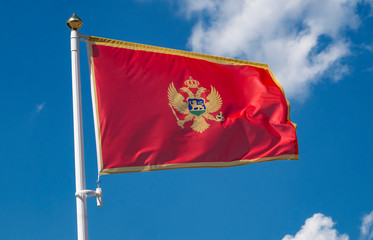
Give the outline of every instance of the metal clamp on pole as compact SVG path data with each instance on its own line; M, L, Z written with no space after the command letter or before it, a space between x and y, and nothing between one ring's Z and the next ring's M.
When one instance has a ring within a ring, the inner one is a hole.
M82 190L75 193L75 196L81 198L90 198L96 196L97 200L97 205L98 207L102 207L103 206L102 201L102 192L101 188L96 188L96 191L92 190Z

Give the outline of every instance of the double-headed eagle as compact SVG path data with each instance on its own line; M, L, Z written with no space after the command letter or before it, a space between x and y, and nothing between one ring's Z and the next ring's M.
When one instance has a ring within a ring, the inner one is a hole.
M204 132L210 125L210 124L206 122L206 119L220 122L225 120L221 112L215 117L211 114L216 112L221 109L222 104L222 100L219 94L216 89L212 85L210 93L207 97L208 102L200 96L208 90L202 87L198 87L199 81L193 80L191 76L190 79L185 81L186 87L180 88L180 91L189 94L185 102L184 100L184 96L177 91L173 83L170 84L168 88L168 94L169 104L177 120L177 124L183 129L186 122L194 120L193 124L191 126L192 129L200 133ZM181 114L186 115L184 119L182 120L179 119L174 109L175 109ZM195 93L190 89L196 89Z

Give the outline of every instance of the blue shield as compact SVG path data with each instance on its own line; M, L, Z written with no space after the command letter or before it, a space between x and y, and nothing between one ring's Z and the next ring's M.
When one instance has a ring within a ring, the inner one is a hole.
M205 112L206 112L205 100L203 99L188 99L188 108L190 113L194 115L199 116Z

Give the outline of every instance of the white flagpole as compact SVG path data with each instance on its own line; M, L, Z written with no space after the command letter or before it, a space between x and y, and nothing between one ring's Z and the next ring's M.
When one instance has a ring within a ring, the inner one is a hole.
M81 19L74 13L71 18L67 22L67 24L71 30L71 50L72 72L73 107L74 140L75 164L76 193L79 193L85 190L85 178L84 155L83 130L82 119L81 89L80 70L79 47L79 34L78 30L82 25ZM86 199L86 195L84 194L76 194L77 220L77 226L78 240L88 240L87 216Z

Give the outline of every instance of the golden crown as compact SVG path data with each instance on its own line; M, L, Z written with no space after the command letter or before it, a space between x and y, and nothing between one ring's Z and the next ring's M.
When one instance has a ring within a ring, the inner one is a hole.
M191 75L190 78L183 83L188 86L190 88L198 88L198 86L200 83L196 80L192 79Z

